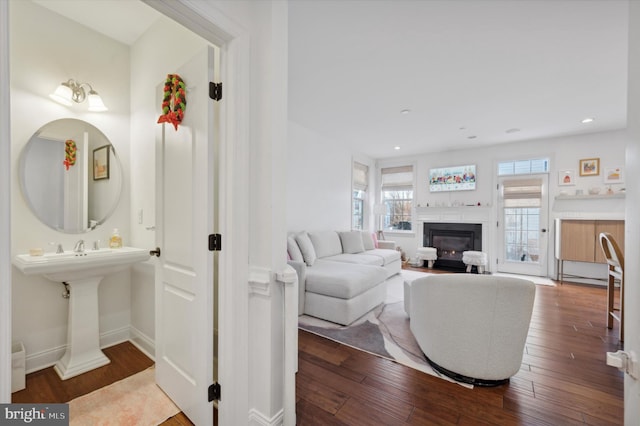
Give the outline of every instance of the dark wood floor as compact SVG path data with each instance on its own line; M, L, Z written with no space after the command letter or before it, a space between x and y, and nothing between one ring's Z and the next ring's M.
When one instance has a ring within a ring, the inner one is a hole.
M12 394L12 403L66 403L77 397L87 394L142 371L152 366L154 362L129 342L125 342L102 350L111 361L110 364L72 378L62 381L52 367L26 375L26 389ZM183 413L179 414L167 420L163 425L172 426L194 426Z
M467 389L390 361L350 348L303 331L299 331L299 367L296 392L298 425L488 425L623 425L623 375L616 369L605 365L606 352L618 350L617 326L612 330L606 329L606 292L604 288L566 283L555 287L538 285L535 305L521 370L512 378L509 384L494 388Z
M403 424L476 425L623 425L623 375L615 369L605 365L605 352L618 350L617 323L613 330L606 329L605 320L606 305L604 288L566 283L558 287L538 286L534 311L521 370L508 384L500 387L467 389L401 365L330 341L305 332L299 331L299 370L296 381L297 425L399 425ZM65 402L146 369L154 363L128 342L103 350L111 360L111 364L65 381L60 380L51 367L26 376L27 389L12 394L12 402ZM162 424L172 426L193 426L188 418L181 413Z

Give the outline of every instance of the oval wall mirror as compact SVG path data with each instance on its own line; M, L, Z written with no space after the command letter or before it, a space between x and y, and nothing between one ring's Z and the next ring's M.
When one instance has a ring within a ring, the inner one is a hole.
M46 225L58 231L66 233L82 233L93 229L103 223L114 211L120 199L123 179L122 167L113 146L105 135L93 125L82 120L65 118L47 123L34 133L24 148L20 160L19 177L23 196L35 216Z

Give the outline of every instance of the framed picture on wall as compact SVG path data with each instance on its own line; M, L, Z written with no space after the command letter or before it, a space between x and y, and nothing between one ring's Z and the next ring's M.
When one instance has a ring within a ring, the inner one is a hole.
M560 186L564 186L575 185L575 170L560 170L559 172L558 181L558 185Z
M607 168L604 169L604 183L610 184L614 184L618 183L620 184L624 183L624 169L621 165L617 167Z
M580 171L580 176L598 176L600 173L599 158L592 158L588 159L582 159L579 161Z
M109 179L109 151L110 145L104 145L104 146L97 148L93 150L93 180Z

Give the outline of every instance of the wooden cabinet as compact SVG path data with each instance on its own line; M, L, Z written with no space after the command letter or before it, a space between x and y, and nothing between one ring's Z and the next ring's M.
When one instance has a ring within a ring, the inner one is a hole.
M573 261L595 263L606 263L598 238L600 233L607 232L611 234L621 248L624 248L624 220L591 220L569 219L556 219L555 230L555 255L559 262L559 272L560 280L562 280L563 261Z
M620 220L600 220L595 223L596 249L595 263L606 263L606 261L598 239L599 234L603 232L607 232L611 234L624 254L624 248L625 244L624 235L624 221Z

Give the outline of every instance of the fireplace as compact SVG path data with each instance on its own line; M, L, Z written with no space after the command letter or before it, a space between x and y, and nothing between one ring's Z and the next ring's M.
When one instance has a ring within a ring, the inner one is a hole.
M458 271L464 271L466 268L462 260L462 253L469 250L482 251L482 224L464 223L455 223L425 222L423 225L423 246L436 248L438 258L434 264L435 268Z

